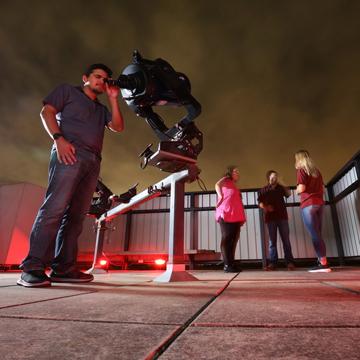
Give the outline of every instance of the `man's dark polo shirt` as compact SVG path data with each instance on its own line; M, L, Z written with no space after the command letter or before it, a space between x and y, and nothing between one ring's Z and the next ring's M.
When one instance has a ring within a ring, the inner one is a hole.
M265 205L271 205L275 211L269 212L265 212L265 223L276 221L287 220L288 218L287 212L285 204L284 197L287 197L284 187L278 184L275 188L272 188L271 185L267 185L260 190L258 194L258 203L262 202Z
M90 99L83 91L81 87L76 87L66 84L62 84L56 88L43 100L43 104L51 104L57 111L57 119L59 123L60 129L66 140L73 144L77 148L81 148L89 151L101 157L101 153L105 127L111 121L111 114L106 107L98 101Z

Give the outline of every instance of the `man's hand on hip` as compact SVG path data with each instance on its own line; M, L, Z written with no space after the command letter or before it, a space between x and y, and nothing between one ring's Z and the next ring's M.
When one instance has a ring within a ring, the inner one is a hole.
M57 156L58 160L60 163L64 163L66 165L72 165L77 161L76 159L75 152L75 147L63 137L58 138L60 139L55 140L55 144L57 152Z

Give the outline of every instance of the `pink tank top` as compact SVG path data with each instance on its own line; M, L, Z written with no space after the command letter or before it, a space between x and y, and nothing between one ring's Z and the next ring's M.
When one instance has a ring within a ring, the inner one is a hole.
M216 209L216 220L218 223L221 217L225 222L239 222L244 223L246 220L245 212L244 209L240 190L236 188L234 181L230 179L225 179L222 184L221 188L223 196L223 200L220 204Z

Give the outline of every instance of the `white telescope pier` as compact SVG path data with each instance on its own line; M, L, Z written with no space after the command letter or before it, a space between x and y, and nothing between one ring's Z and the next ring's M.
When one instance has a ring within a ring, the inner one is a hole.
M105 272L98 266L98 261L102 254L103 247L104 233L107 228L105 223L110 221L117 216L125 213L145 202L161 195L162 191L170 191L170 212L169 227L168 260L165 272L152 281L159 282L186 281L197 281L195 277L185 271L184 246L184 198L185 182L193 181L199 172L198 168L194 165L190 165L188 169L174 173L152 186L131 198L130 202L125 204L120 204L101 215L97 222L97 229L94 256L92 267L86 272L91 273L96 273Z

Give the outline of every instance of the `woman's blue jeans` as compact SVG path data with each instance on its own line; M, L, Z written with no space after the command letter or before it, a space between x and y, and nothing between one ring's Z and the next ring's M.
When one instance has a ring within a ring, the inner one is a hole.
M308 230L311 236L314 248L318 258L326 257L326 248L325 243L322 237L322 225L323 209L323 205L311 205L301 209L303 219L304 223Z
M82 231L83 221L87 213L95 190L100 169L100 159L94 154L85 150L77 149L76 155L77 161L74 165L59 164L55 149L51 153L49 171L49 183L45 199L36 217L30 237L30 247L28 255L19 267L24 271L43 270L49 266L56 272L67 272L75 268L78 250L77 240Z

